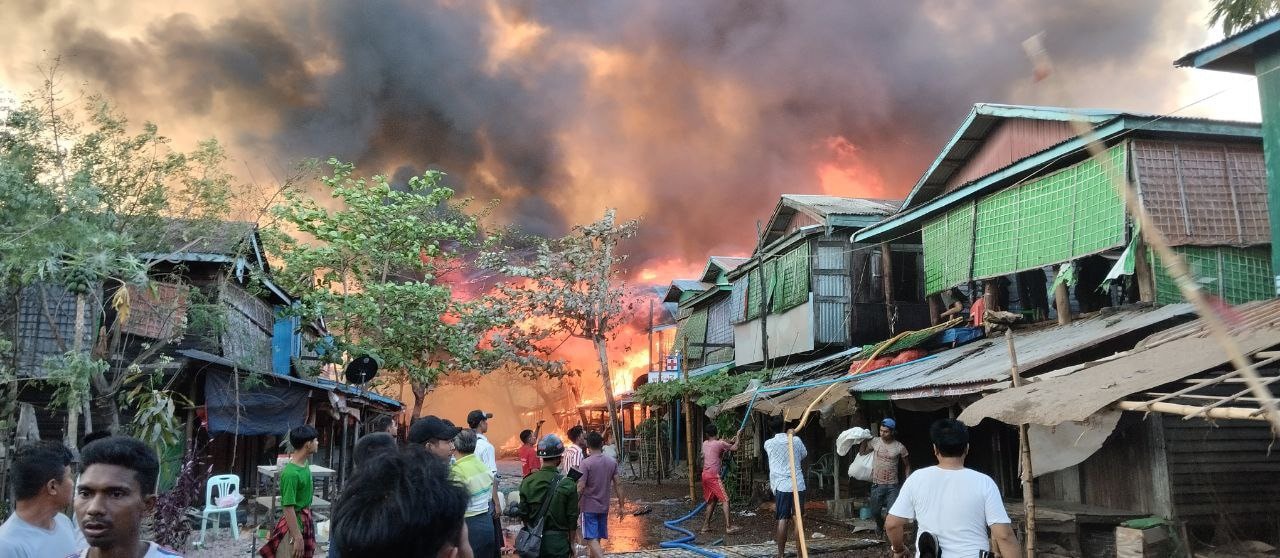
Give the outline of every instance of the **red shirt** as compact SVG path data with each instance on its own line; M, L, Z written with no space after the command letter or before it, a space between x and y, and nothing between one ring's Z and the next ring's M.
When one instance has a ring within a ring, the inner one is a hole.
M527 476L532 472L540 468L540 460L537 455L535 446L529 445L523 445L519 448L518 453L522 466L522 476Z

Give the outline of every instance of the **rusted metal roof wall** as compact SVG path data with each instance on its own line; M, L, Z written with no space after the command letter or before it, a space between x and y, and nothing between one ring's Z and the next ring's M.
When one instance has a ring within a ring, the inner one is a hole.
M1270 232L1266 193L1266 176L1261 145L1254 144L1234 144L1180 141L1135 140L1132 145L1134 172L1145 208L1173 245L1223 245L1246 246L1270 243Z
M815 321L815 343L822 344L848 345L850 341L850 313L853 297L849 265L851 258L849 244L843 241L825 239L817 242L812 271Z
M972 155L962 169L955 173L947 182L944 193L948 193L965 184L1003 168L1021 159L1064 141L1074 136L1070 123L1062 121L1051 121L1016 118L1007 120L991 132L977 153Z
M1180 518L1198 524L1213 524L1221 515L1232 516L1275 517L1280 513L1280 455L1272 450L1273 440L1266 422L1237 420L1188 420L1154 413L1155 420L1162 420L1163 424L1174 513Z

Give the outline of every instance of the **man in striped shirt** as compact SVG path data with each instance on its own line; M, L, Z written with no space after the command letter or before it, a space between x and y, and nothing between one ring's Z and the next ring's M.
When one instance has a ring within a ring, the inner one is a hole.
M584 430L582 426L574 426L568 430L567 436L571 443L566 446L560 468L562 473L568 476L570 469L578 469L584 457L584 451L582 446Z

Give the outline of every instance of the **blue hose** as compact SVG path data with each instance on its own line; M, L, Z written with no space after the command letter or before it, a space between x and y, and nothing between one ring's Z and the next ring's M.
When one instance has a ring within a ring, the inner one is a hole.
M707 502L703 501L688 514L680 518L663 522L665 527L683 534L684 536L673 540L660 542L658 547L670 549L681 549L692 552L708 558L725 558L723 555L711 552L691 544L695 540L696 536L690 531L677 525L690 519L695 516L705 508Z

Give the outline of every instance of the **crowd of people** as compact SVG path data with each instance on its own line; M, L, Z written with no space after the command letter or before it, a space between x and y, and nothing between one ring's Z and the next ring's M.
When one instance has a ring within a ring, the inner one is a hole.
M615 458L607 451L603 434L571 427L564 442L556 434L541 435L541 423L520 433L522 478L514 505L504 506L499 490L495 448L486 437L491 414L476 409L467 416L467 429L430 414L411 423L406 445L399 444L395 421L375 421L355 445L355 467L332 510L328 556L487 558L517 554L523 557L567 558L583 547L592 558L603 557L602 541L609 538L610 509L623 521L626 507ZM18 449L10 472L16 506L0 528L0 558L154 558L180 555L142 538L143 523L155 507L159 461L154 451L141 441L125 436L97 436L82 448L77 471L72 452L58 442L38 442ZM990 556L992 540L1005 558L1022 555L994 480L963 465L969 448L969 429L958 420L938 420L929 431L937 465L912 472L906 447L897 439L897 424L888 417L879 423L879 436L861 443L860 454L874 453L869 501L879 529L886 531L893 557L908 556L906 526L915 521L917 556L935 557L940 547L950 556ZM288 433L291 454L279 473L279 498L283 513L258 553L265 558L311 558L317 552L310 459L318 449L316 429L304 424ZM772 437L763 442L774 499L778 556L784 556L794 519L804 504L806 487L801 467L808 450L780 416L770 419ZM723 483L725 454L738 449L738 433L725 441L713 424L704 429L702 485L707 506L702 532L708 532L716 509L723 513L726 534L735 532ZM521 523L521 535L508 541L500 521L504 512ZM62 512L71 507L75 521Z

